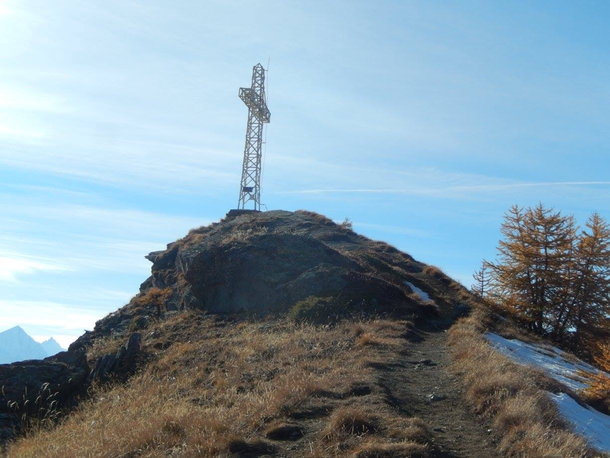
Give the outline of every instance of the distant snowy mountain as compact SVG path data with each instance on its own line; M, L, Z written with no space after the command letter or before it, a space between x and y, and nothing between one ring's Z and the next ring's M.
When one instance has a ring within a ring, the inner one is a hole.
M52 356L60 352L64 351L64 350L58 343L55 339L51 337L47 340L43 342L40 344L43 348L48 356Z
M63 350L55 340L51 338L43 343L39 343L32 339L21 327L17 326L0 333L0 364L7 364L20 361L36 359L42 359L55 354Z

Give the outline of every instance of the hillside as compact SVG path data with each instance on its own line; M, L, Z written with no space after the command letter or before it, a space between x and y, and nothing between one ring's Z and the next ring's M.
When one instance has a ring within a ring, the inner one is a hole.
M0 433L10 437L12 428L25 428L31 434L9 446L8 456L360 456L499 456L518 452L530 456L594 456L585 441L571 432L543 390L559 394L568 390L544 375L509 362L485 342L484 332L506 330L507 325L480 308L468 291L437 269L424 264L382 242L375 242L316 213L275 211L255 214L230 215L219 223L197 229L160 252L151 253L152 273L129 303L97 323L94 330L83 335L65 352L43 361L0 366L0 380L12 408L0 407ZM517 398L539 412L516 423L508 418L507 406ZM26 386L33 401L27 405L20 403ZM489 384L479 371L481 367L489 372ZM470 314L470 318L452 326L459 317ZM504 380L515 381L508 389Z

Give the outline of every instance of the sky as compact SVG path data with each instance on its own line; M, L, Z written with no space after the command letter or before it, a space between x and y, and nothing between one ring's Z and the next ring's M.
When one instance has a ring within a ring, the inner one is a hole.
M513 204L527 206L542 202L584 221L594 210L610 219L610 2L542 0L536 2L440 1L214 1L106 0L100 3L71 0L0 0L0 331L18 325L39 339L54 336L64 346L130 299L151 271L144 256L185 235L189 229L217 221L237 204L247 111L237 95L239 87L249 86L253 64L268 66L267 85L271 121L266 130L262 198L267 209L312 210L341 221L348 216L357 232L386 241L426 263L436 265L467 286L483 258L493 259L504 212Z

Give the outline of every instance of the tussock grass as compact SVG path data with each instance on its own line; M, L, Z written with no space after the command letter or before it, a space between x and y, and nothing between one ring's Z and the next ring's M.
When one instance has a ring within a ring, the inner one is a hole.
M450 331L450 346L454 360L454 370L463 376L466 387L466 400L474 412L492 419L495 434L499 437L499 452L512 456L559 457L579 457L596 456L583 438L571 432L569 427L561 417L555 405L546 395L546 391L553 391L559 388L557 384L541 373L513 362L492 348L484 339L485 324L491 319L479 308L470 317L460 320Z
M360 436L365 434L374 433L379 430L379 419L375 415L365 411L347 407L345 407L335 411L332 416L328 425L326 434L328 437L339 436L346 436L351 435Z
M87 352L88 361L92 362L98 358L105 355L109 354L113 354L117 352L121 346L127 342L127 338L124 336L108 336L103 338L95 340Z
M422 270L423 274L431 276L438 279L447 277L447 275L438 267L432 265L428 265Z
M390 405L379 388L376 372L366 363L373 359L384 362L400 357L398 342L410 323L378 320L323 326L281 321L225 321L195 312L186 312L153 324L144 337L143 348L149 355L150 364L124 384L99 388L92 397L53 428L32 432L9 446L8 457L125 456L213 456L269 454L286 455L285 443L294 444L280 438L294 428L306 437L293 439L298 445L289 455L350 456L394 456L371 454L376 450L396 452L411 447L427 451L428 433L421 420L404 417ZM357 344L363 336L382 343L378 345ZM313 412L315 422L309 419L307 412ZM366 437L365 443L357 437Z

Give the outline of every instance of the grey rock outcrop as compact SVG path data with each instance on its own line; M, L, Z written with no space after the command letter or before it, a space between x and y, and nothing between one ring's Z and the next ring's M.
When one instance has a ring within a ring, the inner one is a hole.
M124 380L135 371L137 361L141 348L141 334L134 333L130 335L127 343L121 347L115 354L104 355L97 360L95 366L91 372L90 377L90 381L98 381L103 383L112 380Z

